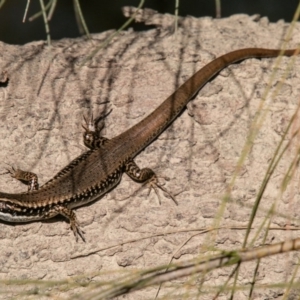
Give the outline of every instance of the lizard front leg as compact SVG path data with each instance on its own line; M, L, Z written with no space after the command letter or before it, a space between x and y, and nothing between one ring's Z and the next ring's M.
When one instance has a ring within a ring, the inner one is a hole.
M159 197L158 189L160 189L164 192L169 195L176 205L178 205L178 203L173 195L163 187L159 184L158 179L156 175L152 169L148 168L144 168L140 169L134 161L133 159L129 159L125 164L124 166L126 174L135 181L141 183L143 183L149 185L149 193L153 188L159 200L160 205L161 204L160 195Z

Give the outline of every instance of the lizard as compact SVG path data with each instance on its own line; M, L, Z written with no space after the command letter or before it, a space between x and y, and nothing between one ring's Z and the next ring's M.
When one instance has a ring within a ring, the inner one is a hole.
M120 182L123 172L135 181L149 184L156 192L158 188L167 192L159 183L156 175L152 169L148 168L139 169L133 158L144 149L164 131L184 109L186 105L199 91L204 85L223 69L231 64L239 62L248 58L263 58L276 57L280 55L290 56L299 54L297 49L291 49L283 51L278 49L244 48L225 54L213 60L194 74L152 112L138 123L115 137L109 139L101 135L101 129L97 124L98 120L91 117L89 121L85 118L83 141L89 150L78 156L46 183L39 187L37 174L13 168L7 169L7 173L28 185L28 191L21 193L10 193L0 192L0 219L9 222L28 222L48 219L60 214L69 220L70 226L78 242L79 237L85 242L84 232L81 228L73 209L100 198L116 186ZM169 193L172 199L177 203L174 197Z

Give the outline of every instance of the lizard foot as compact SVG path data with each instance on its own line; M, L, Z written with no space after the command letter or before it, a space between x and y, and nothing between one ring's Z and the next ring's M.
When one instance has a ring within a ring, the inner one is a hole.
M143 186L147 185L149 188L148 197L152 189L154 190L158 198L159 202L160 206L161 204L161 200L158 189L162 190L164 192L171 198L176 205L178 205L178 203L174 196L166 189L160 184L159 185L158 179L156 175L153 175L148 181L143 184Z
M83 114L84 123L86 124L82 124L82 126L85 130L87 132L93 132L100 133L104 126L104 124L102 124L98 126L99 122L106 117L111 113L112 109L106 113L101 115L95 119L94 118L92 113L90 117L91 118L89 118L84 115Z
M101 126L97 126L100 120L106 116L101 116L97 118L94 120L93 114L92 114L89 119L83 115L83 118L86 124L82 124L82 128L83 127L85 131L83 134L83 141L86 147L90 149L94 149L102 147L104 143L108 141L108 139L102 136L101 135L100 133L104 126L104 122Z
M77 221L78 220L72 220L70 223L71 230L73 231L76 241L77 243L79 239L79 237L84 241L82 242L86 242L84 235L85 233L80 227Z
M93 116L93 115L92 113L89 119L84 115L83 116L83 117L85 124L82 124L82 126L85 130L87 132L95 132L96 130L95 124Z
M75 214L74 211L66 207L62 206L57 206L59 207L55 207L55 211L68 219L70 223L70 227L73 232L76 239L76 242L78 242L79 238L80 237L85 243L84 232L85 231L81 230L79 223Z

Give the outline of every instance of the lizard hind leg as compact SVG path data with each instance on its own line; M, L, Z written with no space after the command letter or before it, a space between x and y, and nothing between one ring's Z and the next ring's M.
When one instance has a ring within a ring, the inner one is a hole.
M68 219L70 223L70 227L73 232L76 239L76 243L77 241L78 243L79 237L85 242L84 231L81 229L75 213L74 211L66 207L62 206L59 206L55 208L56 212L57 213L63 216Z
M39 189L38 177L35 173L27 171L24 171L20 169L16 169L12 166L11 165L9 169L7 168L6 170L7 172L0 174L2 175L6 174L10 174L11 177L16 179L25 184L28 186L28 192L31 192Z
M134 161L133 159L129 159L125 164L125 171L127 175L135 181L141 183L143 183L143 186L148 185L149 187L149 191L148 196L153 188L158 198L159 202L161 205L161 201L160 196L158 190L159 189L166 193L173 200L176 205L178 205L178 203L173 195L166 189L161 185L159 184L158 179L156 175L152 169L148 168L146 168L140 169Z
M83 117L85 124L82 124L82 128L83 127L85 131L83 134L83 141L86 147L90 149L94 149L102 147L104 143L109 140L105 137L101 136L101 134L100 133L104 126L103 122L100 127L99 124L100 120L107 116L111 111L109 111L106 115L102 116L100 116L94 120L93 115L93 114L88 118L87 119L84 115Z

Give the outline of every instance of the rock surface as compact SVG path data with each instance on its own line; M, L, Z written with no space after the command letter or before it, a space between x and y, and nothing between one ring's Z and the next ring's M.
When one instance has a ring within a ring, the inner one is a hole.
M63 289L57 287L38 285L38 298L46 294L57 295L63 298L79 292L86 296L93 288L84 286L90 282L118 277L128 271L168 264L174 255L176 262L212 253L207 251L209 246L217 250L241 249L254 203L272 157L290 119L298 107L300 91L300 58L282 58L280 62L275 59L250 59L225 69L202 89L188 107L165 132L135 159L140 167L151 167L161 178L161 183L177 197L178 206L161 193L161 206L154 192L147 197L147 190L124 175L121 182L114 190L92 205L76 209L76 214L86 233L86 243L76 243L68 224L61 218L35 223L12 225L0 222L0 279L10 279L55 281L67 279L74 283ZM122 132L141 120L196 71L219 55L241 48L254 47L279 48L290 27L285 22L269 23L267 19L256 16L237 15L224 19L180 17L178 31L174 33L174 16L146 12L140 20L157 27L144 32L125 31L81 67L83 60L112 33L93 34L93 40L69 39L54 42L50 49L44 42L35 42L22 46L0 44L0 135L1 139L0 166L4 173L7 164L37 173L41 184L49 180L63 167L85 150L82 140L82 115L97 114L113 110L105 120L103 135L110 138ZM271 227L298 226L300 213L299 172L297 167L285 191L281 187L290 165L297 155L299 142L297 136L281 160L262 198L250 237L249 242L257 235L254 245L279 242L299 235L299 231L270 230L264 243L264 232L258 229L265 220ZM290 278L299 259L298 252L263 259L259 268L258 284L281 283ZM264 114L254 143L236 174L237 167L252 124L258 111ZM242 299L247 299L249 284L252 280L255 263L248 263L242 266L238 282L244 289L235 293ZM161 289L160 294L186 292L192 299L194 280L188 284L185 277ZM27 187L3 174L0 178L0 190L11 193L26 191ZM204 284L211 286L224 284L231 269L223 269L206 275ZM283 289L272 288L255 289L254 299L273 299L283 294ZM153 299L158 287L128 295L128 299ZM24 290L31 292L35 284L15 287L7 286L3 298ZM290 35L289 48L296 47L300 39L298 23ZM200 234L201 230L215 225L227 227L241 227L241 230L223 229ZM299 125L295 121L285 139L285 143L290 140ZM223 198L230 186L232 200L225 204ZM271 219L268 215L273 204L276 209ZM200 299L212 299L210 292ZM265 96L270 86L272 90ZM264 107L260 107L265 97Z

